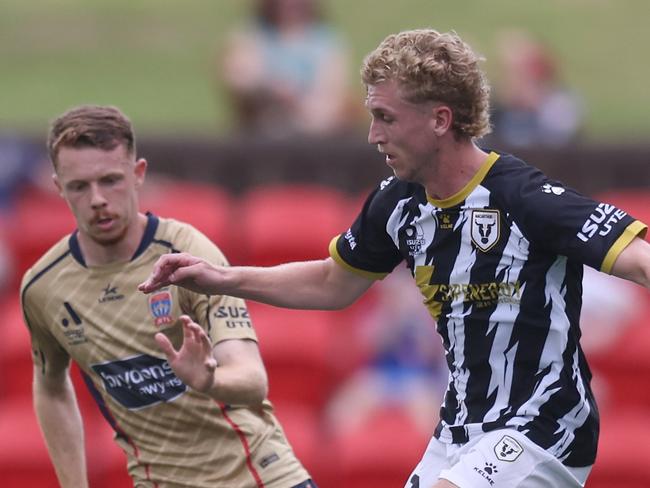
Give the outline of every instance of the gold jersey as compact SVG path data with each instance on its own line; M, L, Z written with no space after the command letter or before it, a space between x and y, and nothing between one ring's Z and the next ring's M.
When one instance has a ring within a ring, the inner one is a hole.
M164 331L177 348L182 342L181 314L188 314L206 330L213 343L230 339L257 340L244 300L231 297L202 295L172 286L146 296L137 290L137 285L146 279L159 256L171 252L187 252L217 264L226 264L226 259L216 246L190 225L149 215L146 230L138 250L128 263L86 266L75 232L54 245L24 276L21 291L24 317L30 331L34 364L43 371L66 364L70 358L78 364L100 409L116 433L115 439L127 455L129 472L136 487L249 488L289 488L308 479L309 475L296 458L267 400L255 407L222 404L186 386L174 373L154 340L154 333Z

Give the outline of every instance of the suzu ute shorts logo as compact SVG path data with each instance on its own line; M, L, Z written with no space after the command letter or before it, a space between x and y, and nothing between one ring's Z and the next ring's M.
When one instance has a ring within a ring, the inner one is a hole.
M502 461L513 462L520 456L524 449L515 439L507 435L506 435L494 446L494 451L497 458Z
M471 229L471 235L472 241L481 251L485 252L492 248L498 242L500 235L500 219L498 210L472 210Z

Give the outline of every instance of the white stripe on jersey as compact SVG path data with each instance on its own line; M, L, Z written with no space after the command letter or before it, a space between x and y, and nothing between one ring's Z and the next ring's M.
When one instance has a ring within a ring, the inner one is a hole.
M486 414L483 421L488 422L496 421L501 415L510 413L508 405L512 384L515 356L519 345L515 343L511 349L506 350L514 329L512 317L519 314L519 304L503 302L500 301L491 315L488 333L495 327L497 327L489 359L489 364L492 372L487 394L491 395L496 388L497 392L494 404ZM497 276L502 270L506 271L502 282L511 283L517 281L524 264L527 260L529 243L523 236L519 229L513 221L509 238L496 271ZM524 291L525 283L520 291L522 295Z
M470 370L464 367L465 359L465 317L471 314L473 305L469 305L465 311L465 302L463 294L459 294L452 301L450 305L450 311L447 325L450 344L450 349L454 356L454 384L457 392L458 410L454 423L456 425L463 424L467 418L468 412L465 400L467 396L467 384ZM476 261L476 249L472 246L471 229L472 225L471 219L467 218L467 214L460 214L465 216L457 227L462 226L461 231L462 235L460 248L453 266L449 282L464 284L470 284L471 271ZM467 199L463 207L480 208L489 206L489 191L482 186L478 186Z

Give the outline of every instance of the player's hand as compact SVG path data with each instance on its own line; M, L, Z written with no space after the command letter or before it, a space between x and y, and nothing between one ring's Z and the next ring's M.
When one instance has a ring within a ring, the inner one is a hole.
M180 319L183 327L183 344L179 350L175 350L172 344L165 334L160 332L155 334L155 339L159 347L165 354L171 367L175 373L185 384L198 391L207 393L214 384L214 372L217 366L217 362L212 353L212 343L203 329L186 315L182 315Z
M219 293L213 287L214 283L210 281L210 277L216 273L217 269L209 263L200 258L198 258L187 253L172 253L161 256L155 264L149 277L142 283L137 288L144 293L149 293L170 285L175 285L183 287L196 292L210 295Z

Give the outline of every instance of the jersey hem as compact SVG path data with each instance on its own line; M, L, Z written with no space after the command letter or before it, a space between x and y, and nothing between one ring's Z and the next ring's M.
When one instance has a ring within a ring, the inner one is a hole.
M616 260L620 254L632 241L632 240L638 236L644 235L647 230L647 225L637 220L631 223L623 232L610 248L605 257L601 266L601 271L610 274Z
M332 259L344 268L356 274L364 277L373 281L380 280L384 279L389 274L388 272L384 273L371 272L354 267L349 264L342 258L337 249L336 245L340 236L336 236L330 241L329 248L329 252Z

